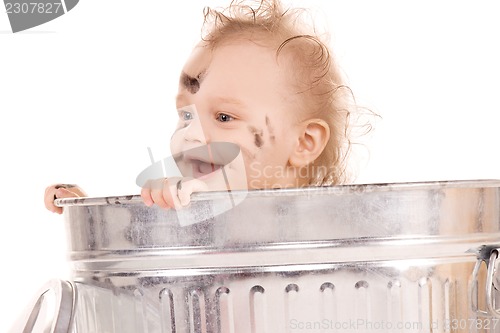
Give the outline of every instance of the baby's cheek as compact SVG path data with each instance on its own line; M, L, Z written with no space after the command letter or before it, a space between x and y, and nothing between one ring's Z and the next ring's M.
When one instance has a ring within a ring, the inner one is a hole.
M252 140L253 136L251 135L246 135L246 132L244 136L242 133L240 138L238 138L238 145L243 149L249 149L254 147Z

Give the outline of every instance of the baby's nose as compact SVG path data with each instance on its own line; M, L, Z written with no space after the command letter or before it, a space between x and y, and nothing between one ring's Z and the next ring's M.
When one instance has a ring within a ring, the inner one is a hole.
M187 127L186 129L185 136L185 140L187 141L201 143L206 145L209 141L206 135L206 131L203 126L202 123L199 118L194 118Z

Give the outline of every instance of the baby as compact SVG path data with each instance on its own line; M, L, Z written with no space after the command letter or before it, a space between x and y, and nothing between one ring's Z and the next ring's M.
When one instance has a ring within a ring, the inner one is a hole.
M141 196L148 207L155 204L163 208L177 208L188 205L192 192L214 190L240 189L268 189L341 184L346 181L346 158L349 151L349 116L353 107L351 90L346 86L328 46L302 22L299 10L285 10L279 0L245 1L234 1L224 10L205 9L204 35L198 45L194 48L181 73L176 101L179 118L177 127L171 139L171 150L183 178L160 178L147 181L142 186ZM77 185L59 185L48 186L45 193L45 205L51 211L61 213L62 209L54 206L53 199L86 195Z

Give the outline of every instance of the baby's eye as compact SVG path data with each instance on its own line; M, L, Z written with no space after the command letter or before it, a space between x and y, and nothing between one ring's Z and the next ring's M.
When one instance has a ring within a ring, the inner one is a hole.
M185 111L181 111L180 114L180 118L182 118L182 120L187 121L192 120L193 118L193 114L191 112Z
M235 119L231 116L223 113L219 113L218 115L217 113L216 119L220 122L228 122L233 120Z

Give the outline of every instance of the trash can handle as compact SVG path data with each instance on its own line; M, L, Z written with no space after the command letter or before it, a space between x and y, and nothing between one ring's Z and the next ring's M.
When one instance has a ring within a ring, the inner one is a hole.
M50 328L50 333L70 333L72 330L73 321L76 298L76 288L71 282L56 279L50 281L44 285L36 302L29 316L22 333L31 333L35 327L43 304L46 300L48 293L55 293L55 306L53 318Z
M470 290L470 303L472 307L472 311L481 316L488 317L500 318L500 309L495 308L495 302L494 302L496 290L498 290L496 278L496 268L499 255L499 248L486 249L490 253L484 253L480 254L477 261L472 274L472 284ZM487 267L487 273L485 287L485 298L486 310L479 309L478 276L482 262L485 262Z
M496 262L498 258L498 249L494 249L496 250L491 251L490 258L488 264L487 274L486 281L486 303L487 309L489 314L497 318L500 318L500 311L495 308L494 300L495 286L494 287L495 281L494 279L496 271Z

